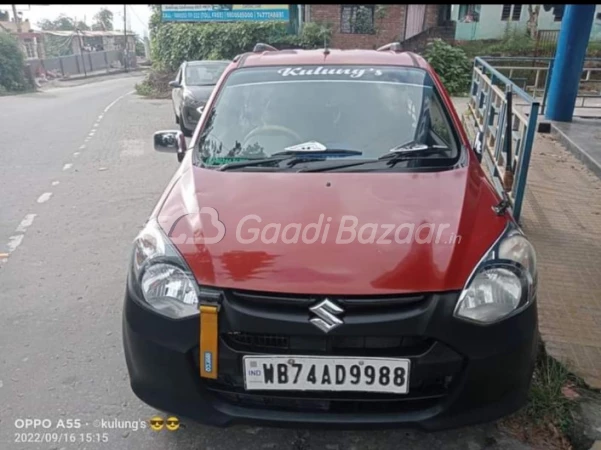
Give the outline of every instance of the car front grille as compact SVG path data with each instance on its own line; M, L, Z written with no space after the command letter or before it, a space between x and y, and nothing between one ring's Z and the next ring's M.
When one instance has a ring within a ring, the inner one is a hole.
M247 353L290 354L301 352L308 354L318 354L354 356L406 356L420 354L426 351L433 344L434 340L429 338L417 337L385 336L346 336L342 335L326 336L296 336L248 333L240 332L228 332L222 334L222 339L228 346L237 351Z
M442 388L437 391L433 389L426 395L416 393L405 396L390 394L384 394L378 395L362 393L357 394L344 392L340 395L330 392L311 392L307 393L292 391L263 392L259 391L248 392L243 390L225 386L220 383L212 382L205 384L207 388L222 401L239 406L272 410L350 414L365 413L400 413L426 409L437 405L445 396L445 392Z
M244 407L286 411L300 411L320 413L398 413L424 410L439 405L452 391L464 366L464 358L450 347L428 336L398 335L389 325L382 335L368 336L340 333L320 334L309 321L308 307L327 297L345 310L345 321L360 318L374 323L390 321L393 317L403 321L408 317L427 317L438 298L431 294L364 296L327 296L232 290L224 290L224 312L220 321L218 379L200 379L202 386L223 402ZM412 360L408 394L318 391L308 392L289 390L275 391L245 390L243 374L243 356L254 354L376 357L405 358ZM288 318L294 330L287 330L278 320L279 316ZM199 371L199 350L196 346L192 356L195 366Z
M382 313L392 310L396 311L414 308L417 304L422 303L427 299L427 295L421 294L399 295L395 294L372 296L361 295L343 296L329 296L319 295L278 293L253 291L229 290L224 293L230 302L243 305L250 308L261 310L271 310L276 309L281 312L293 312L300 311L305 312L309 306L326 297L336 301L339 305L349 313L377 312Z

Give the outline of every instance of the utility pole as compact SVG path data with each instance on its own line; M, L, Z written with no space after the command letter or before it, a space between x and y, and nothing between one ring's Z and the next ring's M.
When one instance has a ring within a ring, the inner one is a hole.
M16 4L12 4L11 6L12 6L13 15L18 33L21 33L22 31L21 27L21 23L19 20L17 13Z
M75 29L76 33L78 37L79 43L80 53L84 75L87 79L87 73L85 65L85 60L83 46L83 40L81 34L81 30L78 28Z
M128 71L128 67L127 60L128 56L127 47L127 28L126 17L127 9L126 11L127 6L128 5L124 4L124 15L123 13L124 21L123 20L124 28L124 68L126 72Z

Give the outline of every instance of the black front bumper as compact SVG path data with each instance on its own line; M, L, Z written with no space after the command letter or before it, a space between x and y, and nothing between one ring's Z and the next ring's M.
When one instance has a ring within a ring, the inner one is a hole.
M216 381L200 378L198 365L199 317L176 321L159 316L138 300L135 289L128 283L124 307L123 330L125 354L133 391L140 399L159 410L217 426L247 423L281 426L319 426L333 428L388 426L416 426L430 431L490 421L515 411L525 403L533 369L538 342L536 301L520 314L498 324L484 327L457 320L451 316L459 293L452 293L358 299L329 297L338 301L346 311L344 324L327 335L308 322L308 306L315 302L315 297L226 291L219 318L219 377ZM242 356L246 354L270 354L286 354L407 357L411 359L410 387L408 395L304 392L284 391L244 391L242 377Z

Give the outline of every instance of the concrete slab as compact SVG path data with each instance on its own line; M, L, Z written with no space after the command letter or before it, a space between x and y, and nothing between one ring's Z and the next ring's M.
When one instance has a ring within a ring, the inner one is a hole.
M593 172L601 179L601 119L594 119L574 118L572 122L552 122L551 127L552 133L558 140Z

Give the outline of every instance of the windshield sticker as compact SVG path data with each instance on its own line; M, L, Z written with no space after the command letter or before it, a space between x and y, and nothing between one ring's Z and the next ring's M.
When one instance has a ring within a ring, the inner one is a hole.
M214 166L221 165L235 162L244 161L248 161L249 159L250 158L240 157L208 157L210 158L206 158L203 162L208 165L216 165Z
M326 75L337 76L341 76L345 75L351 78L361 78L367 73L371 75L381 76L383 72L379 69L369 68L370 69L361 68L353 68L327 67L319 66L315 68L290 67L279 69L278 73L284 77L293 76L293 77L300 76L321 76Z

